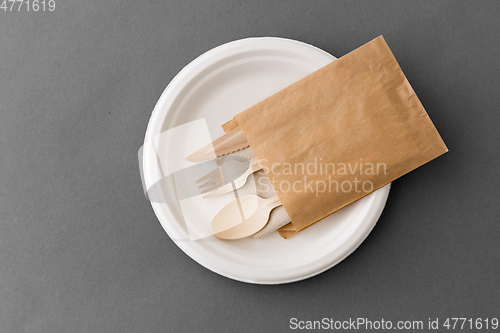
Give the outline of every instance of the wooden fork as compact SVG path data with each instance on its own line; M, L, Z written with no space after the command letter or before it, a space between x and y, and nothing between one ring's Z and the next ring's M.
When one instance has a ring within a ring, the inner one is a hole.
M256 157L249 160L250 164L244 161L232 160L227 161L220 165L219 167L203 177L197 180L196 183L206 181L197 188L202 189L201 194L216 190L214 192L206 195L202 198L209 198L230 192L242 187L246 182L249 175L263 168ZM224 175L226 179L234 179L234 181L225 182Z

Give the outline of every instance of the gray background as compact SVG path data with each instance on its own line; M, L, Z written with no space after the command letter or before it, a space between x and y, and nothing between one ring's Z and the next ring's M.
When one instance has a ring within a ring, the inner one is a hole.
M452 317L500 317L500 215L498 174L500 127L499 61L500 1L272 1L108 1L56 0L56 12L0 12L0 219L0 332L256 332L287 331L291 316L304 320L364 318L375 320L423 320ZM339 57L382 33L451 152L394 182L386 207L375 229L361 247L335 268L306 281L280 286L257 286L233 281L208 271L185 255L163 231L142 191L136 154L142 143L150 113L163 90L178 71L200 54L227 41L253 36L278 36L311 43Z

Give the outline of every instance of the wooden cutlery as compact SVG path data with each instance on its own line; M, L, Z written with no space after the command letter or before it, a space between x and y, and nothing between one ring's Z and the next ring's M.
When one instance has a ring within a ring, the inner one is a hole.
M186 156L186 160L193 162L199 162L229 154L247 147L250 146L240 127L237 127L215 140L210 144L200 149L187 157Z
M226 161L217 168L202 178L198 179L196 183L205 182L198 187L202 189L201 194L213 191L215 192L206 195L202 198L209 198L230 192L242 187L246 182L249 175L256 171L263 169L256 156L249 161L250 163L238 160L230 160Z
M281 205L279 198L275 196L268 199L264 199L255 195L245 195L231 202L222 209L214 218L211 225L212 230L215 236L222 239L232 240L244 238L253 235L265 227L269 219L270 213L274 208Z

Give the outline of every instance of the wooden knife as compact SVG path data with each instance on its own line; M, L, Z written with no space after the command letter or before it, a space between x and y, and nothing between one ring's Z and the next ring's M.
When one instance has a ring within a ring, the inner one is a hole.
M195 152L187 157L186 156L186 160L193 162L199 162L217 157L223 156L240 150L249 146L248 142L240 127L238 126L225 134L208 145Z

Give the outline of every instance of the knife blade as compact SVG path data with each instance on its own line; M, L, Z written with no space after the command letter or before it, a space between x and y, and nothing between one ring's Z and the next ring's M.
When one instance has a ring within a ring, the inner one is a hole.
M186 160L193 162L199 162L217 157L223 156L234 152L250 146L240 127L238 126L212 142L212 143L202 148L190 155L186 157Z

